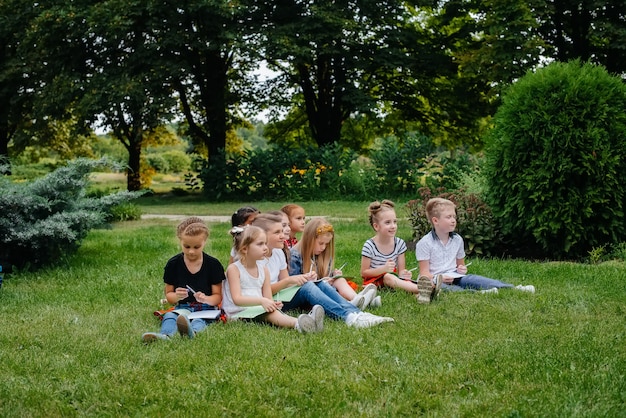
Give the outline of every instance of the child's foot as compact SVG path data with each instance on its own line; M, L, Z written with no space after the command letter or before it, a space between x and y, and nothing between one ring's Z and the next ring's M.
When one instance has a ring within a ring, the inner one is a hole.
M358 308L361 309L360 307L362 307L364 302L364 296L360 294L357 294L353 299L349 301L349 303Z
M377 295L377 286L373 284L369 284L363 289L361 293L363 296L363 306L358 308L362 311L366 309Z
M424 304L429 304L431 301L431 295L434 289L432 281L428 277L424 276L419 276L417 282L418 292L417 299L419 303Z
M378 295L373 299L369 305L371 307L376 308L382 306L382 301L380 296Z
M433 279L435 286L431 294L431 301L435 300L438 296L441 290L441 288L443 283L443 279L442 275L435 275Z
M192 328L190 321L187 316L183 315L179 315L176 321L177 329L181 336L189 336L187 337L192 338L195 336L195 332Z
M297 321L296 328L299 332L304 333L310 333L315 332L317 327L316 324L315 319L311 316L307 314L302 314L298 316Z
M360 328L367 328L387 322L394 322L393 318L377 316L366 312L361 312L357 313L351 313L346 320L346 324L351 327Z
M168 336L164 334L151 332L147 332L142 335L142 341L147 344L150 343L154 342L158 340L168 340L169 338Z
M312 317L315 322L315 332L319 332L323 330L323 322L325 314L325 312L322 306L318 305L314 305L308 315Z
M492 293L494 294L498 294L498 289L494 287L489 289L480 290L479 293L488 294Z
M526 292L533 293L534 295L535 291L535 287L532 285L519 285L515 287L515 289Z

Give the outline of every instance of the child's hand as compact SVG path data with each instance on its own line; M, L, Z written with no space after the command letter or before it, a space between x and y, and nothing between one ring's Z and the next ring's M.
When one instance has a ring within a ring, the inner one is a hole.
M456 269L456 271L460 274L464 275L467 274L468 269L466 265L458 265Z
M443 283L448 284L453 284L454 280L454 278L449 276L441 275Z
M175 289L175 291L178 301L182 300L188 297L189 293L187 288L179 287Z
M270 313L280 309L282 306L282 302L276 301L266 298L262 298L261 300L261 304L265 310L266 312Z
M410 280L412 277L412 272L408 270L404 269L405 270L402 270L399 277L402 279L406 280Z
M194 295L196 301L200 303L205 303L204 301L207 297L203 292L197 291Z
M333 273L333 276L343 276L342 270L338 269L335 269Z
M306 279L308 281L312 281L317 280L317 272L313 271L312 271L308 273L304 273L303 275Z
M292 285L300 285L300 286L304 284L308 281L308 274L302 274L300 275L292 276L292 280L291 281Z
M385 264L384 268L387 273L390 273L394 271L396 266L395 265L395 261L389 259Z

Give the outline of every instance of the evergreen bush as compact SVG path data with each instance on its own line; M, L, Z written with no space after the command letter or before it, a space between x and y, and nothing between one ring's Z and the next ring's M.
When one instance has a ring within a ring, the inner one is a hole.
M488 201L512 245L511 250L524 250L526 254L544 257L570 259L585 257L592 249L626 240L626 219L624 215L626 180L626 86L620 78L609 75L603 67L576 61L568 63L554 63L534 73L529 73L512 86L503 97L503 103L494 117L494 127L488 136L486 154L487 159L486 170Z
M90 230L104 224L108 218L112 216L111 208L140 196L141 192L129 192L125 191L98 197L89 197L86 192L89 173L97 167L107 164L106 160L77 159L30 183L13 183L6 177L0 177L0 260L5 260L18 267L35 268L55 263L75 251Z

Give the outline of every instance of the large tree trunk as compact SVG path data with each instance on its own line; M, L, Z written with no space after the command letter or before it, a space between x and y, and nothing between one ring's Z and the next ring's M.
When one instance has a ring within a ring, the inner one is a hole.
M0 172L0 174L11 174L10 164L8 160L8 145L14 132L10 127L8 120L9 116L4 110L7 108L2 108L0 111L1 115L0 116L0 160L2 157L6 157L6 163L10 165L8 165L8 170L4 172Z
M141 177L140 166L142 143L142 134L140 133L130 140L130 146L127 148L129 153L127 172L127 191L137 191L141 189ZM140 139L136 139L138 135Z
M315 77L316 83L312 81L313 76L306 65L298 66L298 71L309 124L313 138L320 147L329 144L340 141L343 118L343 104L341 93L337 87L338 78L344 75L335 69L331 59L318 59ZM315 83L317 87L317 93L315 89Z

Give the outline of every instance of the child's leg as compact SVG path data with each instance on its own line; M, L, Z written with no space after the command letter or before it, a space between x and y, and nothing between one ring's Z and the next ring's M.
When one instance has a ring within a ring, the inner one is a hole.
M348 284L346 278L338 278L333 281L332 286L337 290L339 294L349 301L353 300L357 294L353 288Z
M502 282L498 280L492 279L478 275L470 274L471 275L466 275L460 278L460 282L459 285L464 288L467 288L479 290L495 288L513 288L514 285Z
M280 311L275 311L270 313L266 314L264 320L278 327L295 328L297 322L297 318L287 315Z
M404 290L410 293L416 294L419 293L418 289L417 284L407 280L403 280L392 274L385 274L383 281L386 286L391 288Z
M196 334L200 332L205 329L210 322L208 322L204 319L200 318L196 318L191 320L192 329Z
M176 321L179 314L172 312L168 312L164 314L162 321L160 333L171 337L177 332L177 328Z

